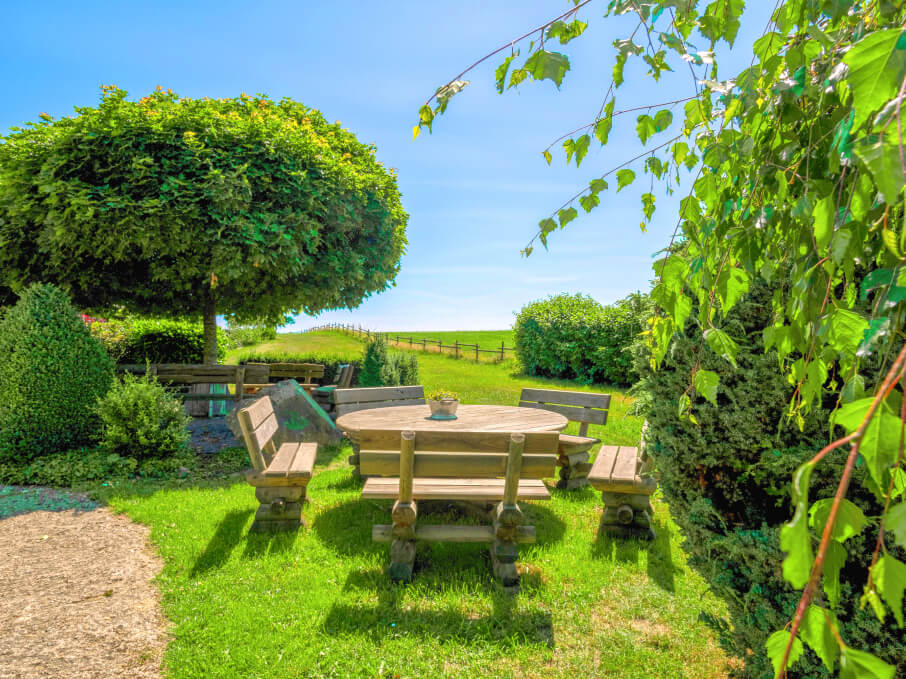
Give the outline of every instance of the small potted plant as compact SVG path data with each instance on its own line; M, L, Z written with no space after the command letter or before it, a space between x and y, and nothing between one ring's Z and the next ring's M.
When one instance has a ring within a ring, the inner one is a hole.
M459 402L459 397L457 393L446 391L437 391L428 395L427 400L431 413L431 419L445 420L456 419L456 412Z

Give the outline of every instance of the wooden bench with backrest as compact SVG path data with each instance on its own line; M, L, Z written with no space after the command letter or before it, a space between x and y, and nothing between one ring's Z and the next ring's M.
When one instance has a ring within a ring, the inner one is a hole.
M141 365L119 364L116 371L155 376L161 384L178 387L204 384L233 385L232 394L227 389L225 393L185 393L181 395L184 400L239 401L244 396L246 383L258 381L267 381L268 371L266 366L252 365L245 366L239 365L159 364L147 364Z
M267 395L238 411L238 419L253 468L246 473L246 479L255 489L256 497L260 503L251 530L257 532L297 528L305 523L301 514L302 504L305 500L307 486L312 477L313 467L317 452L317 443L281 442L278 425L272 402Z
M635 536L647 538L656 537L651 523L652 510L650 499L658 484L653 476L653 466L648 456L639 454L639 448L630 446L602 446L589 475L589 481L595 489L601 491L604 508L600 523L600 532L623 537Z
M601 443L600 439L587 436L589 424L606 425L611 396L608 394L525 388L520 395L520 407L540 408L561 414L571 421L580 423L578 436L561 434L558 452L559 475L558 488L571 490L588 484L588 475L592 467L589 461L591 447Z
M336 375L334 377L334 383L326 385L319 386L313 389L312 396L321 408L327 413L331 413L334 407L330 400L330 393L337 389L349 389L354 375L355 366L351 364L343 364L338 367Z
M325 372L325 365L316 363L250 363L246 366L263 366L268 369L263 382L257 383L246 381L246 388L251 393L268 386L274 382L287 379L294 379L309 392L317 386L313 379L323 379Z
M541 479L551 476L555 468L558 434L554 432L511 433L507 432L409 431L364 430L359 432L361 473L368 476L361 497L371 499L394 499L391 525L375 525L372 533L373 541L391 542L390 577L398 582L410 579L414 562L416 541L471 542L489 543L494 573L507 586L518 585L518 544L535 542L535 526L525 525L517 500L549 500L551 495ZM417 502L437 500L491 504L490 525L416 525Z

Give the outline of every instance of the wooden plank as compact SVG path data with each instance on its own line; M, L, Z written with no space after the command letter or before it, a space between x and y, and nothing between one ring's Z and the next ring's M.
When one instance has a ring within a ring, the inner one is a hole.
M401 503L411 503L413 499L415 436L414 432L408 431L403 431L401 437L399 459L399 493L398 498Z
M280 476L265 476L264 473L256 470L248 470L245 474L246 480L249 484L255 487L284 487L288 486L297 487L306 487L311 480L303 477L295 478L288 478Z
M269 417L265 419L253 433L252 437L258 447L259 450L264 450L265 446L269 443L278 429L278 423L275 416L272 412Z
M333 399L334 404L357 403L376 401L424 399L424 388L420 385L412 386L359 388L334 390Z
M311 478L313 473L313 468L317 454L317 443L301 443L286 478Z
M415 528L415 539L425 541L459 542L490 543L494 542L494 529L489 526L443 525L422 525ZM374 525L372 529L372 539L376 542L391 542L393 538L392 533L392 525ZM520 543L536 543L536 531L534 526L518 526L516 540Z
M583 421L592 424L597 424L602 425L606 423L607 415L607 411L597 410L587 410L583 408L544 403L544 404L528 401L520 401L519 408L531 408L545 410L560 414L572 421Z
M415 455L414 477L445 477L500 478L505 476L508 456L501 453L479 453L435 452L417 451ZM366 475L389 476L398 476L400 472L400 454L394 451L362 450L359 454L360 472ZM538 479L553 477L557 458L552 454L531 454L523 456L521 477Z
M449 430L416 430L416 451L440 452L508 453L511 434L520 430L504 431L465 431ZM374 429L360 430L356 438L362 448L370 450L398 450L399 442L398 433L392 430ZM525 434L524 452L528 454L546 454L556 452L560 435L556 432L529 432Z
M413 496L415 500L444 499L470 501L499 501L503 499L504 485L503 479L480 479L476 480L456 479L425 479L415 478L413 484ZM366 499L394 499L398 497L399 479L376 477L372 477L367 479L362 491L362 497ZM526 479L519 482L518 498L525 500L550 500L550 492L541 480Z
M615 483L633 483L636 476L636 470L638 455L638 449L634 447L621 446L619 449L611 474L611 481Z
M238 418L245 443L254 469L260 472L264 470L266 466L261 450L254 437L255 426L253 426L247 409L239 409Z
M335 411L338 416L362 410L402 406L425 405L424 399L407 399L409 400L386 401L376 401L360 403L347 403L336 406ZM332 393L337 393L337 390Z
M549 404L568 405L608 410L610 403L611 395L585 392L524 388L521 393L520 400L525 401L531 401Z
M281 445L274 456L272 460L264 472L264 476L269 477L280 477L287 478L292 465L293 461L300 446L299 442L286 442Z
M270 415L274 413L272 402L267 395L258 399L248 406L242 409L247 415L251 430L254 431Z
M618 446L602 446L599 451L591 471L588 478L609 482L619 448Z
M523 452L525 445L525 435L520 433L513 433L510 440L509 447L505 479L505 484L503 502L506 505L512 505L516 503L518 492L518 485L522 469L523 457Z

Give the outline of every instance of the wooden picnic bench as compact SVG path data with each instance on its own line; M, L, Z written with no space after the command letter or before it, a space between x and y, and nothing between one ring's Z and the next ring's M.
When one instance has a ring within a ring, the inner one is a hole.
M317 452L317 443L279 442L279 427L270 397L264 396L248 406L239 410L238 417L243 436L253 467L246 475L246 479L255 489L256 497L260 504L250 531L259 532L297 528L305 523L301 514L302 504L305 500L307 486L312 477L313 467Z
M270 386L271 382L287 379L295 379L303 387L310 391L318 385L312 380L323 379L325 372L325 365L316 363L302 363L284 362L282 363L247 363L246 366L263 366L268 369L265 378L261 383L256 383L246 380L246 390L256 390Z
M604 508L600 523L600 532L621 536L656 537L651 523L652 510L650 498L657 486L656 480L651 476L652 466L650 459L639 456L639 448L628 446L602 446L588 477L590 484L597 490L601 491Z
M517 503L519 499L548 500L551 495L541 479L552 475L555 466L558 432L517 433L478 431L410 431L364 430L359 432L361 474L374 476L366 480L362 493L364 499L395 499L391 514L393 524L373 526L372 537L375 542L391 542L389 575L395 582L411 579L417 541L468 542L489 543L494 574L507 586L518 585L518 544L535 542L535 528L523 523L523 514ZM487 515L491 525L416 525L418 501L463 501L490 504L491 508Z
M232 393L228 390L224 393L181 393L183 400L227 401L240 401L244 395L245 387L249 382L268 382L268 366L252 364L247 366L238 365L170 364L119 364L116 370L121 373L127 372L135 375L147 374L156 377L160 383L175 386L191 386L205 384L225 384L234 386Z
M521 393L519 406L546 410L559 413L571 421L580 423L578 436L564 434L560 435L558 454L559 475L558 488L570 490L587 485L592 466L589 460L591 447L601 443L600 439L587 436L589 424L605 425L611 398L609 394L526 388Z

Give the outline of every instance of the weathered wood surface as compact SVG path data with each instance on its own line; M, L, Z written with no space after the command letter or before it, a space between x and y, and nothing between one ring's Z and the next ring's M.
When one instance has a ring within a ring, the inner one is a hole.
M625 446L602 446L588 477L592 486L598 490L619 493L642 494L651 495L656 488L656 482L653 478L640 476L637 471L638 467L638 448Z
M493 543L495 539L494 527L490 526L460 525L422 525L417 527L414 532L414 539L429 542ZM372 541L377 542L390 542L394 539L393 532L393 525L374 525L372 529ZM518 526L516 533L516 542L525 544L536 542L536 530L534 526Z
M337 417L364 410L380 408L385 408L405 406L417 406L426 404L424 399L416 398L411 399L380 401L371 401L360 403L346 403L333 406L333 412Z
M414 478L413 483L413 499L420 500L443 499L477 501L498 501L504 498L505 479L456 479ZM394 499L399 497L399 478L372 477L367 479L362 491L362 497L366 499ZM520 479L518 486L518 500L550 500L550 494L543 481L535 479Z
M446 452L493 453L509 454L512 431L461 431L454 429L414 431L417 451ZM361 449L380 451L400 451L400 433L390 430L376 429L360 430L357 441ZM530 454L549 454L556 449L560 436L556 431L529 432L524 434L517 429L524 438L524 452Z
M521 393L520 400L527 401L584 407L608 410L612 395L584 392L575 392L571 391L524 388Z
M568 425L567 419L560 414L538 409L490 405L458 405L456 420L430 420L430 408L426 405L401 406L362 410L341 416L337 419L337 427L355 441L359 441L359 432L363 430L383 430L396 433L396 446L400 431L412 430L417 433L425 431L520 432L560 431Z
M354 388L334 390L330 401L338 405L349 403L377 402L397 400L424 399L424 389L420 384L411 386Z
M524 408L533 408L557 413L572 421L602 425L606 424L607 416L607 411L587 409L548 403L537 403L529 401L520 401L519 407Z
M559 453L567 456L580 453L585 453L601 441L597 438L560 434L559 445Z
M414 458L414 477L452 477L497 478L502 477L506 474L508 456L503 453L484 453L426 452L418 451ZM391 476L399 474L400 468L400 454L392 451L381 451L361 450L356 461L362 475ZM553 476L557 459L555 455L530 454L523 456L522 475L527 478L548 478Z

